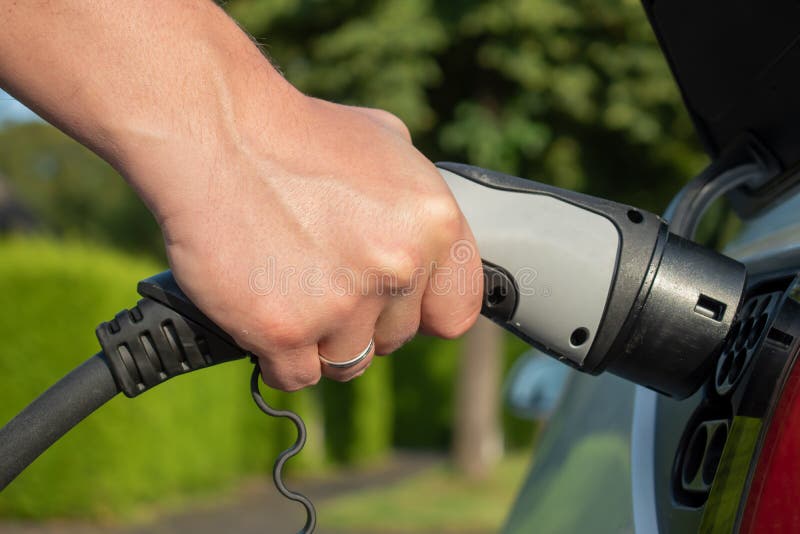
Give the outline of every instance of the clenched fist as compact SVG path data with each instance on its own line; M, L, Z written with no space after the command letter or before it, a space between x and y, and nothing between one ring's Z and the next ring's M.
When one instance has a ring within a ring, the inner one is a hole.
M388 354L413 337L421 325L425 331L444 337L460 336L475 320L480 308L480 263L469 228L439 173L412 145L402 122L385 112L341 106L297 95L291 113L293 120L273 136L264 132L265 142L244 147L235 142L221 150L198 155L190 168L170 169L170 173L182 172L194 185L159 212L173 274L191 299L245 348L259 356L265 383L288 391L316 383L322 375L344 381L364 372L373 354L354 366L342 369L321 363L319 354L332 361L347 361L365 349L374 337L374 352Z

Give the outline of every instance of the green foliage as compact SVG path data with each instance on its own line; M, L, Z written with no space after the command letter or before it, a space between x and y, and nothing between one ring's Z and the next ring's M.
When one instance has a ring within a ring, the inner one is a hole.
M20 199L36 213L45 230L60 236L74 237L110 245L138 253L144 252L159 260L164 257L161 235L155 222L149 212L135 194L109 165L88 150L53 127L42 123L25 123L0 128L0 178L9 182Z
M134 400L118 396L59 441L2 493L0 515L40 517L59 516L101 516L127 514L143 503L223 489L244 476L267 471L277 453L294 441L294 430L290 423L265 417L253 406L248 387L250 366L244 360L174 379ZM0 241L0 291L5 305L0 310L0 338L4 339L0 360L0 388L3 392L0 419L3 424L52 383L98 350L94 327L136 301L136 281L161 269L156 264L83 245L13 239ZM272 393L270 399L278 406L301 408L312 426L319 426L308 406L313 405L308 391L289 395ZM302 464L321 460L320 453L297 458Z
M225 7L263 44L291 81L310 94L335 101L390 109L408 123L422 152L432 158L462 161L634 203L659 211L684 180L700 169L705 162L674 83L638 0L459 0L446 2L430 0L283 0L231 0Z
M389 109L398 114L413 128L429 128L435 125L435 113L425 89L442 78L434 53L444 46L448 38L444 25L432 14L430 0L387 0L375 2L344 0L329 2L314 0L274 2L270 0L241 0L225 4L231 14L262 43L291 81L303 90L315 95L344 103Z

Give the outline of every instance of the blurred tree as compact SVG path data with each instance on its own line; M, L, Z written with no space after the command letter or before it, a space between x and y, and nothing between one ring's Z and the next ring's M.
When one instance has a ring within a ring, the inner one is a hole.
M310 94L339 102L385 108L404 119L414 134L416 144L431 158L463 161L637 204L658 211L685 180L703 166L705 158L695 140L693 128L639 2L635 0L257 0L231 0L225 7L264 47L293 83Z
M660 211L685 180L702 168L706 159L696 143L692 126L638 0L231 0L225 7L264 47L293 83L310 94L339 102L385 108L401 117L411 128L417 146L431 159L448 159L483 166ZM484 372L471 353L481 347L496 353L488 333L477 331L461 358L459 407L454 408L464 426L455 433L464 441L453 446L459 458L474 454L471 429L499 427L497 423L469 419L473 404L491 405L497 390L497 373ZM440 362L434 357L416 360L426 376L435 374ZM467 382L473 395L464 394Z
M164 259L160 230L144 205L110 166L88 150L50 125L34 122L13 125L0 129L0 172L13 188L19 200L29 208L39 220L42 229L61 236L78 237L138 253L146 253L157 259Z
M474 479L485 479L503 455L503 441L501 428L500 385L503 362L503 329L485 318L480 318L465 336L456 385L456 397L453 445L453 453L455 464L458 470Z
M37 221L36 217L24 204L19 201L15 192L10 185L5 177L0 172L0 234L13 232L18 233L24 233L35 229L37 225Z

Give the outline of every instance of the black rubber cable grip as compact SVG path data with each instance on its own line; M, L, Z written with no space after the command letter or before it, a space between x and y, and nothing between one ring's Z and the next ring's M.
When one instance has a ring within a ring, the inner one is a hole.
M132 309L120 311L112 321L101 323L96 330L97 337L107 358L116 382L127 397L134 397L173 377L202 368L246 357L249 353L235 344L234 340L200 312L177 285L170 271L166 271L139 282L138 291L143 297Z

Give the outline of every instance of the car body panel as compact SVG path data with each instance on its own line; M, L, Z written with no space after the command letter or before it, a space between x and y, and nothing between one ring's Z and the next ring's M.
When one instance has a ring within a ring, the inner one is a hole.
M543 435L530 473L521 490L503 531L514 534L526 532L584 532L589 524L593 533L639 532L649 534L698 532L729 532L736 519L735 511L741 503L721 503L721 499L742 494L743 476L716 479L709 502L702 506L688 507L675 502L671 488L676 452L685 429L703 398L702 390L684 401L676 401L609 375L594 377L572 371L562 398ZM746 264L753 280L775 272L783 277L800 270L800 197L798 193L744 224L725 252ZM762 428L761 419L737 415L733 420L726 452L729 456L744 452L746 456L725 461L736 461L735 470L751 469L757 459L752 452ZM764 406L769 404L773 390L756 392ZM723 491L723 484L738 485L727 492Z
M511 534L532 532L545 533L584 532L586 525L592 525L593 532L633 533L632 498L630 480L630 429L633 412L634 385L610 374L595 377L571 371L564 394L537 448L536 459L530 475L521 490L514 508L503 531Z

